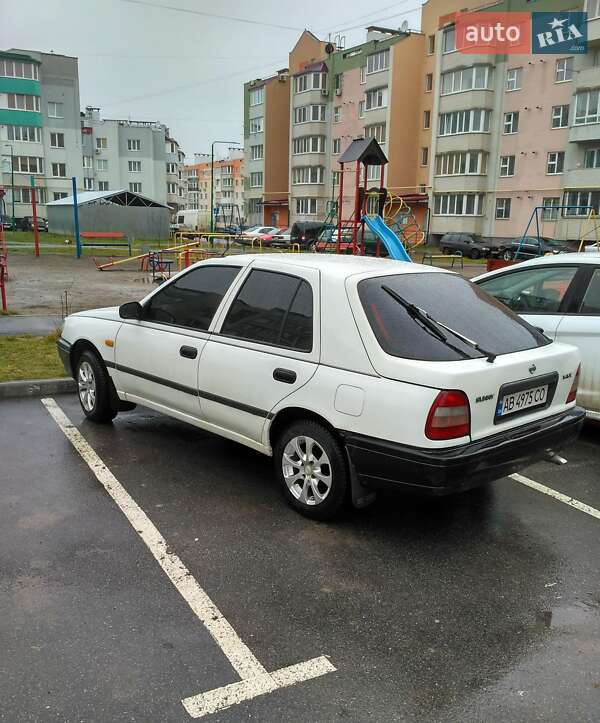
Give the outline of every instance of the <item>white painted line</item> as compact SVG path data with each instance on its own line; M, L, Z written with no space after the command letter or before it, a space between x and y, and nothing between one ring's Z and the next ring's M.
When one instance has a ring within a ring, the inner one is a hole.
M563 494L555 490L520 474L515 473L508 476L514 480L531 488L547 495L593 517L600 519L600 511L578 500Z
M243 681L186 699L183 703L192 716L199 717L262 694L335 671L335 667L323 656L269 674L238 635L177 555L170 551L165 540L153 523L107 467L85 439L52 398L43 398L42 402L64 434L124 514L151 552L180 594L207 629Z

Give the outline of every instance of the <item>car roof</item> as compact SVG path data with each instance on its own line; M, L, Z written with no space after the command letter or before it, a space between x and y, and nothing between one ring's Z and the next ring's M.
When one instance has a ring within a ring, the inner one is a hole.
M568 253L543 256L520 262L518 264L507 266L475 277L471 280L476 281L496 275L509 270L515 267L522 268L534 266L558 265L567 264L593 264L600 265L600 253L586 252Z

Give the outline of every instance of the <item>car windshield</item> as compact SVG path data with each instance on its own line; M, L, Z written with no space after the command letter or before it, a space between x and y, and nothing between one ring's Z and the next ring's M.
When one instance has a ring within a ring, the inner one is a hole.
M413 273L365 279L358 284L359 297L370 325L382 349L393 356L428 361L449 361L486 356L454 336L451 341L455 348L451 348L412 318L407 311L390 296L383 287L387 286L412 304L424 310L438 321L454 329L464 336L477 341L480 346L495 355L500 355L543 346L551 342L544 335L475 285L459 276L445 273Z

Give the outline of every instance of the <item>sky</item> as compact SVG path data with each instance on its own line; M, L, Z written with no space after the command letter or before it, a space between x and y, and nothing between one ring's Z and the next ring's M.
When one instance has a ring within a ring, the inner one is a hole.
M218 2L207 0L33 0L0 0L0 49L17 48L59 53L79 57L80 105L100 107L102 117L160 121L167 125L186 153L188 163L192 161L194 152L208 152L212 140L243 141L243 85L245 81L267 76L288 65L288 53L305 27L324 40L340 33L345 37L345 48L365 40L365 26L373 23L396 28L406 19L411 29L418 30L421 0L398 0L393 4L384 0L347 0L343 3L333 0L266 0Z

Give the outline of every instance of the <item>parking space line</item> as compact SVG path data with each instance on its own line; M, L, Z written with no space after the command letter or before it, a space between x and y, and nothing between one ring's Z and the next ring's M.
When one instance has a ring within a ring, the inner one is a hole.
M600 511L574 498L568 496L518 473L509 475L511 479L547 495L595 518L600 519Z
M269 692L317 677L336 670L330 661L323 656L269 673L240 638L233 628L177 555L170 551L166 541L154 524L116 478L58 405L53 398L43 398L42 403L64 434L123 513L146 545L177 590L204 625L243 681L185 699L182 703L192 717L199 717Z

